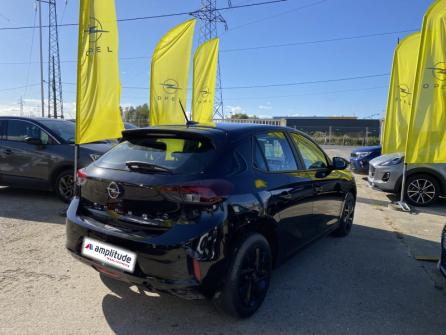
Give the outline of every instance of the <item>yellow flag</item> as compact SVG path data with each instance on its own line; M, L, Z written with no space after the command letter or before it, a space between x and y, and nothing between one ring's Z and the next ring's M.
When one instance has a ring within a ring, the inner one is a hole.
M204 43L196 50L194 57L193 80L192 120L201 123L211 123L213 119L216 80L218 61L219 39L215 38Z
M437 0L428 10L423 20L422 32L413 102L411 112L406 150L406 163L446 163L446 24L446 0Z
M187 90L189 75L190 59L195 23L195 19L184 22L167 33L158 44L153 54L151 66L150 109L150 125L177 124L185 124L185 118L180 105L180 100L184 108L186 108Z
M410 35L401 41L395 50L392 71L386 115L384 126L384 131L382 145L382 152L385 154L400 152L404 152L406 146L407 134L412 102L414 85L419 51L421 34L418 32Z
M118 56L118 33L114 0L80 0L80 7L77 82L76 125L76 143L80 144L121 137L121 133L124 128L120 110L120 86Z

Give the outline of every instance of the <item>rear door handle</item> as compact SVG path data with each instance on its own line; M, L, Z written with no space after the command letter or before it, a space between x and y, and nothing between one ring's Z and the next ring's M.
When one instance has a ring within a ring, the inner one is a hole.
M292 194L288 191L282 191L284 192L280 193L280 198L284 199L285 200L291 200L292 198Z
M5 149L4 152L6 155L11 155L12 154L12 150L10 149Z

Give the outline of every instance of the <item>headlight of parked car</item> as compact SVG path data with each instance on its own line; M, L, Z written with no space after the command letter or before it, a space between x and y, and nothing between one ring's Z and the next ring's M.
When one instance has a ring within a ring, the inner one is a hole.
M357 152L356 154L359 159L369 156L371 153L372 152Z
M390 166L397 165L401 163L402 163L403 159L403 157L397 157L392 159L391 159L380 164L378 165L383 166Z
M101 157L101 155L99 154L90 154L90 157L92 161L95 161Z

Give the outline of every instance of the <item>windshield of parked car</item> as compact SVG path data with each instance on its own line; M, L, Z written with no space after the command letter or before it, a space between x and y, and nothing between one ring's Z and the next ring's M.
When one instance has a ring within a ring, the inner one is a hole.
M75 123L69 121L55 120L44 120L39 122L43 123L42 124L48 128L54 133L61 138L66 142L71 144L75 142Z
M143 164L158 167L150 171L154 173L162 169L177 174L192 174L199 173L205 169L210 163L214 156L215 151L210 141L205 139L168 138L164 137L151 137L127 140L116 146L94 163L100 167L124 170L133 170L128 166L139 162ZM145 172L150 172L147 168Z

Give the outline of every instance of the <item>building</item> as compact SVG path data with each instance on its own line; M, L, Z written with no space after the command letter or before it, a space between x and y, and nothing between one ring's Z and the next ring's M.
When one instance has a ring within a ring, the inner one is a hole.
M249 119L226 119L224 122L265 124L281 126L287 126L304 132L310 135L318 142L322 144L362 145L372 145L380 142L382 120L378 119L359 119L356 117L293 117L282 116L284 117L275 117L271 119L263 119L259 118Z
M273 119L284 119L286 126L300 130L309 134L321 133L330 136L349 136L356 137L360 136L369 137L380 137L381 127L381 120L377 119L359 119L356 117L276 117Z

